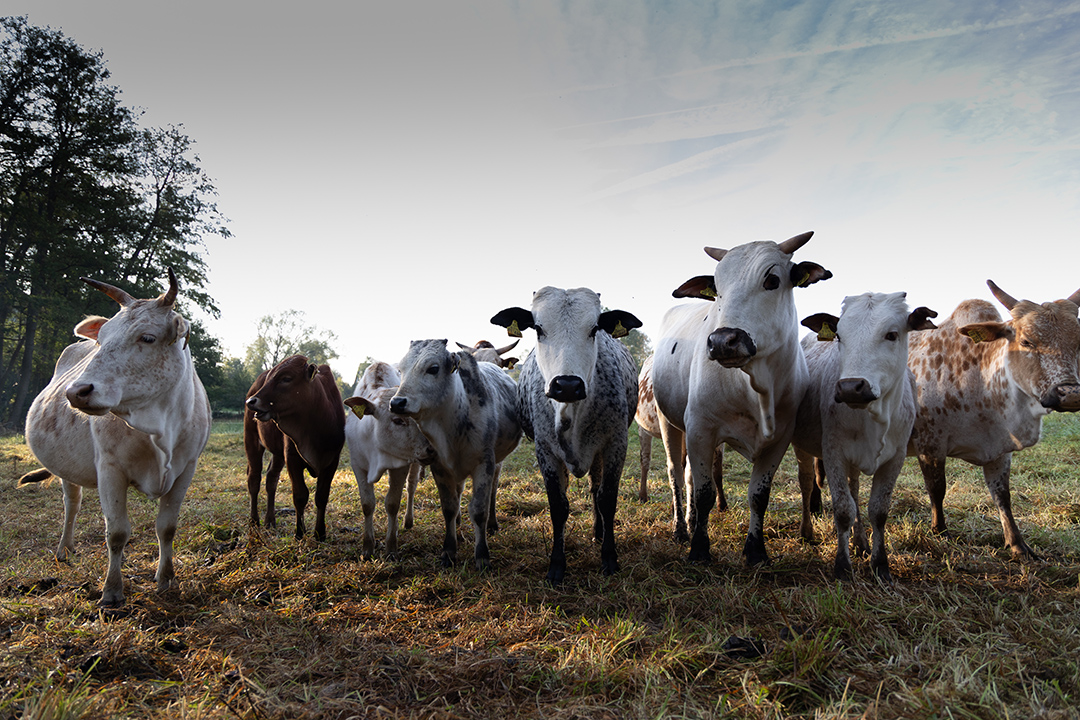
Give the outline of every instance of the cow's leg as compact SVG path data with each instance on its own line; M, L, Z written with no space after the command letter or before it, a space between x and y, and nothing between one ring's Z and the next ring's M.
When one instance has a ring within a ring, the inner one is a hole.
M401 503L402 493L411 473L411 468L403 468L389 469L389 485L385 499L385 506L387 514L387 529L385 541L386 558L393 560L398 559L398 519Z
M769 501L772 480L787 449L788 441L775 443L763 449L754 462L748 493L749 498L750 516L747 538L744 546L743 555L746 564L751 567L761 564L769 564L769 559L764 545L763 522Z
M666 453L668 476L673 508L672 535L676 542L683 543L689 540L684 502L684 494L689 495L690 489L686 480L686 454L684 441L685 433L660 415L661 435Z
M326 512L331 489L332 481L338 466L338 461L335 459L318 473L316 481L315 499L316 511L315 540L325 541L327 536L326 525Z
M499 527L496 515L496 499L501 468L501 463L496 463L492 477L490 493L489 510L487 518L487 531L489 535L495 535L498 531Z
M919 454L918 460L930 501L932 516L931 530L936 533L947 534L945 517L943 507L943 502L946 492L945 458Z
M717 446L714 452L712 477L717 497L716 508L720 511L727 511L728 505L723 486L723 444Z
M97 469L99 498L105 520L106 542L108 553L108 568L100 602L101 606L114 607L120 606L124 601L123 579L121 569L124 550L130 538L130 524L127 512L127 483L120 472L99 466Z
M375 484L368 481L368 469L362 467L358 464L354 464L353 470L357 485L362 509L363 519L362 552L363 559L368 560L372 558L374 550L374 526L373 517L376 503Z
M896 457L880 466L873 476L870 496L867 507L868 515L872 530L872 549L870 555L871 570L878 579L890 585L892 581L885 539L885 528L891 503L891 497L905 458L902 452Z
M862 520L859 497L860 473L854 471L849 477L849 492L854 502L855 516L852 528L852 542L857 557L869 557L871 550L865 526Z
M462 484L447 473L438 471L432 468L432 475L438 491L445 527L443 550L440 560L442 567L451 567L456 562L458 541L457 534L458 516L460 512L460 501Z
M61 539L56 551L57 559L63 561L75 554L74 533L76 518L81 506L82 496L82 487L66 480L62 480L62 484L64 496L64 525Z
M309 492L304 477L306 465L299 453L295 450L290 439L286 444L284 453L286 470L289 476L292 490L293 504L296 511L296 521L295 538L300 539L306 534L306 527L304 521L304 514L309 497Z
M833 515L837 539L837 545L834 563L834 577L843 580L849 579L851 575L850 540L851 529L855 522L857 511L856 501L851 494L851 475L858 475L858 469L847 469L839 458L830 457L826 448L827 455L824 459L827 477L829 478Z
M690 517L690 547L688 561L706 563L712 561L707 528L709 516L717 498L713 476L713 463L717 444L710 433L695 432L689 427L684 436L686 443L687 462L693 483L693 498L688 503L692 509Z
M602 523L601 566L604 575L613 575L619 568L614 532L614 523L617 507L619 485L626 454L626 435L622 434L610 440L602 455L602 461L598 464L594 463L593 472L599 471L602 475L594 499L594 504L598 509Z
M796 448L795 453L798 469L798 478L801 496L802 514L800 522L800 535L807 543L816 544L811 518L812 510L812 501L813 491L816 487L816 467L818 459L812 455Z
M490 518L490 511L498 463L496 463L493 449L488 449L480 465L472 471L472 497L469 504L469 513L473 522L475 535L474 558L477 569L483 571L490 566L490 553L487 540L487 531Z
M640 478L638 494L638 498L639 502L644 503L649 500L647 479L651 461L651 456L652 436L639 426L638 431L640 450L639 454L640 466Z
M280 453L272 453L266 475L265 482L267 500L265 516L265 524L267 528L276 527L276 494L279 483L280 474L285 464L284 452Z
M593 528L592 537L595 544L602 545L604 536L604 522L601 514L600 507L597 501L597 496L600 491L600 486L603 481L603 457L598 453L594 458L593 464L590 468L590 494L592 501Z
M561 584L565 576L566 564L564 545L565 524L569 516L569 502L567 494L568 474L566 467L538 443L536 447L536 456L544 481L549 504L553 534L547 581L553 585Z
M414 498L416 489L422 470L422 466L418 463L413 462L409 466L407 479L406 502L406 510L404 524L404 529L411 529L414 523Z
M1011 550L1013 557L1023 557L1033 560L1037 560L1038 556L1025 542L1014 518L1011 503L1010 479L1011 461L1011 453L1007 453L983 466L984 477L988 488L993 499L998 508L1004 535L1005 545Z
M259 526L259 517L258 498L262 480L262 472L263 448L257 436L257 431L252 438L251 433L245 430L245 451L247 459L247 485L250 503L249 521L251 526Z
M196 460L193 460L176 480L169 492L160 498L158 512L155 525L159 551L159 561L155 578L158 593L179 589L179 583L175 575L173 560L173 545L179 516L180 508L196 469Z

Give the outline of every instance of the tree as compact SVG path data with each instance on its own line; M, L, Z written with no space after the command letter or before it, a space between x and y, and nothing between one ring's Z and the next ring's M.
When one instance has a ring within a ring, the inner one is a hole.
M49 381L57 355L72 340L71 330L84 313L115 314L115 304L77 281L79 276L93 276L123 287L137 297L155 296L170 265L182 283L181 297L217 314L213 300L205 293L206 267L201 250L206 234L228 235L225 221L212 201L214 189L191 150L192 143L179 128L140 130L134 113L119 103L119 90L110 84L102 53L86 51L56 29L32 27L24 17L0 17L0 420L21 423L30 399Z
M296 310L288 310L276 315L268 315L261 318L256 327L257 337L246 349L244 365L255 376L273 367L290 355L301 354L307 357L310 363L327 364L338 356L330 345L337 340L332 331L321 331L306 322L305 312Z

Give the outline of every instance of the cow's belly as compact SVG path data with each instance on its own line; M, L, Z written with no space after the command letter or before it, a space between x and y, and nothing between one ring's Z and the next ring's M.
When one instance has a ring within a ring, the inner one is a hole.
M1007 417L989 418L983 413L943 413L937 414L920 409L920 414L915 423L915 433L912 437L915 453L939 457L954 457L976 465L983 465L1007 453L1017 451L1033 445L1038 442L1041 423L1036 419L1026 422L1007 422Z

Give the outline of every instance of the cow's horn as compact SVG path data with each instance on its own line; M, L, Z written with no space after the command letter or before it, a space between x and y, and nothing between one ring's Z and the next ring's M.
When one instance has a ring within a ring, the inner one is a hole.
M812 230L790 238L779 244L780 250L787 254L792 254L804 245L810 240L814 233Z
M171 267L167 268L170 284L169 290L159 298L159 305L163 307L170 307L174 305L178 290L178 285L176 277Z
M1011 311L1018 301L1010 295L1005 292L992 281L988 279L987 284L992 293L1005 308Z
M1075 304L1080 305L1080 289L1079 289L1071 295L1068 299Z
M80 277L80 280L92 287L106 294L115 301L122 307L126 307L136 301L133 297L125 291L112 285L107 284L87 277Z
M496 349L496 354L501 355L515 348L520 341L519 339L506 346L502 348Z

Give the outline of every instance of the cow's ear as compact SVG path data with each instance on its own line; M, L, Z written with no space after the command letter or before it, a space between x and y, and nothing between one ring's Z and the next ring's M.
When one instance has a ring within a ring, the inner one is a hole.
M828 270L816 263L809 261L803 261L792 266L790 273L790 277L791 281L795 287L806 287L819 281L826 280L832 277L832 273Z
M451 353L449 363L449 372L452 373L457 372L460 368L463 356L471 357L471 354L467 351L463 350L456 353Z
M818 341L833 341L836 337L836 332L838 325L838 317L827 313L818 313L802 320L801 324L805 327L816 333Z
M963 326L957 329L961 335L967 336L971 341L976 343L983 342L990 342L1002 339L1012 340L1015 336L1015 332L1010 324L1002 322L982 322Z
M703 299L713 301L717 296L714 275L703 275L697 276L685 282L672 292L672 296L676 298L692 298Z
M638 318L629 312L618 310L612 310L600 314L597 325L603 330L615 338L623 337L629 334L630 330L641 327L642 323Z
M508 335L514 337L522 337L522 331L534 327L534 319L531 311L518 307L512 307L501 311L491 318L490 323L507 328Z
M503 362L506 369L513 369L515 365L519 362L519 358L513 357L507 357L503 358Z
M908 326L910 330L927 330L936 329L937 326L928 319L939 316L937 312L924 306L920 306L910 313L908 320Z
M97 316L89 316L82 321L73 329L76 336L91 340L97 340L100 329L108 320L108 318Z
M376 414L377 406L369 400L363 397L355 396L343 400L344 404L350 408L356 417L362 418L366 415L374 416Z
M185 350L188 346L188 342L190 334L190 323L180 315L175 315L173 321L173 335L169 345L175 344L178 340L183 339L184 342L183 347Z
M308 364L306 372L308 380L313 380L319 371L318 365L314 364Z

